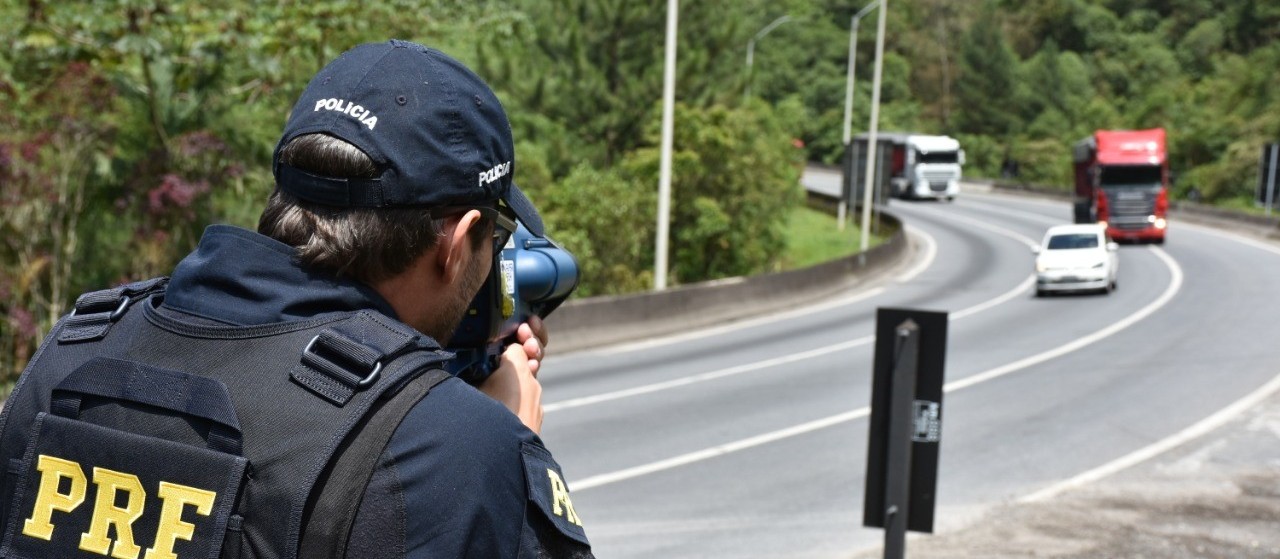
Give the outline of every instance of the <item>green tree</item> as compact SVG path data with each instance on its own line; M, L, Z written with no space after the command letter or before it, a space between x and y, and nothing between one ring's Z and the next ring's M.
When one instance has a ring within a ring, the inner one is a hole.
M1000 138L1006 137L1016 131L1019 113L1015 101L1019 97L1018 59L1007 43L1003 34L991 32L990 26L999 23L985 18L994 16L994 9L988 8L983 15L987 25L974 25L964 34L960 43L959 62L959 75L955 88L957 102L956 117L957 128L963 132L988 135Z
M103 120L104 111L113 99L105 79L85 64L76 64L44 84L29 88L14 82L0 83L0 96L7 106L23 105L29 109L0 114L0 221L0 307L6 319L0 325L0 382L15 379L49 324L61 316L80 285L81 248L86 238L80 227L92 194L88 185L92 176L102 170L113 128Z
M655 9L657 2L577 0L566 1L530 0L514 3L511 35L494 34L489 43L479 43L477 53L478 70L515 106L572 127L565 129L576 136L570 159L549 161L553 175L562 176L582 160L607 168L639 143L654 100L661 97L662 50L665 10ZM519 135L540 140L537 129L516 129Z
M782 126L759 103L738 109L716 106L704 109L679 105L675 115L679 125L674 139L671 234L672 284L678 284L771 271L786 243L782 230L791 209L801 202L803 193L798 183L797 151ZM659 154L654 146L637 150L623 166L637 184L657 186ZM648 138L657 144L657 126L652 126Z

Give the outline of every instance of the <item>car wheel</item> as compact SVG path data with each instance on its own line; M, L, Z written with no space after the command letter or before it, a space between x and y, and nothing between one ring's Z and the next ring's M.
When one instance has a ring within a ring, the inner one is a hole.
M1044 297L1046 294L1045 290L1037 289L1035 291L1035 297Z

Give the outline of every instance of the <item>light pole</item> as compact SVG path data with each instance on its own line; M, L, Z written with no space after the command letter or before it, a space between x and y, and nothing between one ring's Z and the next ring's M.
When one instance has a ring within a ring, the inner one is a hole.
M843 143L846 161L843 175L844 181L841 191L840 202L837 209L838 216L838 230L844 231L848 202L846 195L851 190L846 187L850 186L853 171L851 157L851 124L855 79L857 36L860 20L873 9L879 6L879 0L875 0L851 17L849 51L847 69L847 82L844 111L843 130Z
M657 226L655 250L654 291L662 291L666 289L668 264L668 246L670 213L674 94L675 86L676 38L678 19L678 0L668 0L668 13L665 46L663 109L661 132L659 192Z
M875 67L873 75L873 97L870 116L867 153L867 169L863 192L863 198L860 254L864 258L868 249L870 230L870 214L872 199L872 184L875 174L875 162L882 74L884 39L886 22L887 0L880 0L880 11L878 15Z
M747 72L747 82L744 88L744 98L749 98L750 94L750 87L752 79L753 57L755 43L777 27L782 24L790 20L790 15L782 15L756 33L754 37L749 41L746 60Z

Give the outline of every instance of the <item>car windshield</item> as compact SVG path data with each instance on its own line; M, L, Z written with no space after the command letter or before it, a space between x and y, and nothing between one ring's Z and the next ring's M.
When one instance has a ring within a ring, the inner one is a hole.
M1046 247L1051 250L1064 249L1073 249L1096 248L1099 246L1099 240L1097 234L1087 233L1074 233L1055 235L1050 238Z

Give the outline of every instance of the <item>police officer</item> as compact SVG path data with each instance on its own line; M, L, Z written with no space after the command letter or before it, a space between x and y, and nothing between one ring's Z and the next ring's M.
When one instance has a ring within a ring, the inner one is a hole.
M337 312L369 309L410 326L446 346L517 219L538 237L544 234L539 213L512 181L514 151L509 122L492 90L470 70L441 52L403 41L361 45L339 56L312 79L291 113L273 160L277 187L261 217L257 233L222 225L209 226L197 249L175 268L159 311L174 320L247 326L280 324ZM537 435L543 418L537 374L547 333L536 318L518 329L518 340L503 352L501 366L477 389L455 378L439 383L408 412L383 449L360 502L347 549L347 557L411 558L444 557L590 557L590 548L558 466Z

